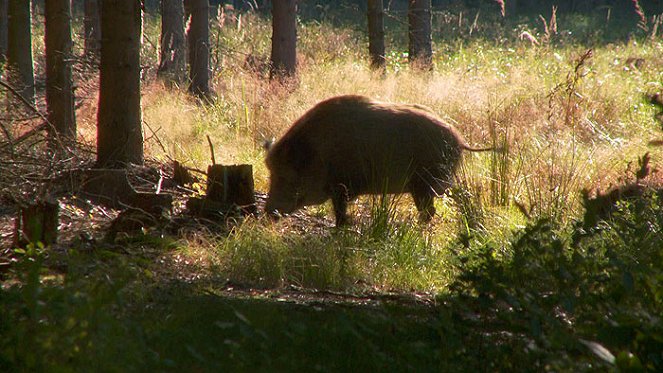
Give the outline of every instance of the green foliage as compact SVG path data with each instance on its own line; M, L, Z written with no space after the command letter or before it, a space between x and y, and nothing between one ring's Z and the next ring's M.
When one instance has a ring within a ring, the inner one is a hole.
M57 371L98 370L100 361L104 362L104 371L124 371L133 367L139 361L137 357L141 352L139 336L127 338L134 326L129 322L119 320L112 310L126 305L122 290L125 286L127 272L116 277L117 273L103 275L99 272L82 275L74 271L61 282L55 279L49 281L42 279L46 269L44 265L44 250L32 246L25 250L17 250L21 257L15 269L19 283L13 286L2 287L0 294L0 371ZM114 362L123 362L121 367Z
M265 226L260 222L249 222L235 229L228 237L220 239L214 258L218 262L220 274L226 275L234 281L243 284L261 287L276 287L288 284L316 288L342 288L349 285L349 281L356 276L352 263L349 259L348 249L343 241L343 237L326 237L313 234L280 234Z
M433 371L437 365L440 338L435 329L429 326L432 314L425 309L418 310L400 306L380 306L360 307L326 304L311 305L283 302L279 304L259 299L229 300L211 296L192 297L184 295L182 299L168 299L168 303L159 305L159 314L149 320L147 326L150 343L158 354L167 358L151 369L220 371L351 371L418 370Z
M527 227L506 249L488 245L477 245L460 255L458 264L461 274L451 286L452 291L465 296L453 299L457 307L473 307L499 329L514 335L503 344L541 368L549 365L564 369L617 364L619 368L636 367L651 371L663 369L663 321L661 317L663 306L661 280L663 276L663 214L658 197L654 195L632 203L622 205L609 222L604 222L586 233L579 224L569 233L545 220L540 220ZM606 348L615 355L601 358L587 345L596 346L600 349ZM509 360L520 360L520 356L511 356ZM579 357L566 356L570 352ZM461 329L472 324L468 321Z

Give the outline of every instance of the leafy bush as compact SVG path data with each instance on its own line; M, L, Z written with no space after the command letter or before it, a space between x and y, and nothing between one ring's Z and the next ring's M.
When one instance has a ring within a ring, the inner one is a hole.
M545 220L540 220L527 227L506 249L488 245L473 247L460 255L458 265L464 270L451 288L458 297L453 300L478 312L496 328L509 335L502 349L508 346L538 367L555 366L561 369L618 365L621 369L663 370L663 324L661 318L663 308L663 213L658 195L650 195L634 202L622 204L609 221L603 221L585 233L579 223L569 233ZM511 355L509 363L520 359Z
M120 280L119 276L102 275L97 273L86 276L65 276L64 282L54 281L48 282L44 280L44 256L41 249L31 247L24 251L18 251L24 256L17 265L16 272L20 284L0 289L0 371L50 371L97 370L99 362L122 362L122 366L104 366L105 371L123 371L134 368L141 359L141 348L136 348L140 341L136 336L128 337L133 328L132 324L118 321L116 310L126 304L122 296L125 281Z

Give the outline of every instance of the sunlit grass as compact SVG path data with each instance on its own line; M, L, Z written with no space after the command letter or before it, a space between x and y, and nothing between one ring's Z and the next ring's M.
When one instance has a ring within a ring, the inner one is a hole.
M352 208L358 228L342 234L333 230L322 236L288 231L287 221L274 225L261 220L251 220L210 246L209 251L192 251L191 256L208 255L216 269L232 280L257 286L295 284L300 286L342 288L359 283L380 288L443 291L451 276L445 265L457 239L478 229L486 241L508 245L514 230L525 225L530 218L549 217L564 223L580 214L580 189L602 187L617 183L629 163L648 150L660 157L660 150L647 146L660 126L654 119L654 110L644 96L661 89L662 73L661 42L628 42L595 45L591 57L578 64L587 47L561 40L538 46L517 39L515 33L505 44L471 37L464 41L436 40L435 70L429 73L410 70L398 38L388 35L391 41L386 74L370 71L365 54L366 37L355 28L337 28L325 22L300 23L298 49L299 73L296 83L286 87L268 81L264 65L252 66L246 61L268 62L270 35L269 19L259 15L243 14L241 19L227 15L210 29L213 47L212 66L216 100L203 106L186 94L186 87L171 89L148 76L143 85L143 112L147 154L163 162L172 158L203 171L212 159L206 136L213 142L216 162L225 164L246 163L253 165L257 191L268 191L268 172L263 162L262 141L281 135L304 112L323 99L340 94L361 94L385 101L424 104L457 128L471 146L501 146L503 153L466 154L455 197L436 200L438 215L430 228L415 225L416 212L408 195L394 204L395 213L375 210L369 197L360 200L360 207ZM158 19L146 18L148 39L157 41ZM314 216L332 216L329 204L309 209ZM146 42L142 52L150 61L156 57L156 50ZM646 62L635 70L628 61L633 58L642 58ZM376 228L387 232L376 240ZM385 216L388 225L379 226Z

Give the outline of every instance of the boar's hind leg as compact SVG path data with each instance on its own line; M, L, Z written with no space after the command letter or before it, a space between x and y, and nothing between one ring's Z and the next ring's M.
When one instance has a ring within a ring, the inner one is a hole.
M348 190L346 186L342 184L336 184L331 189L331 197L334 210L335 214L336 223L336 227L344 225L348 223L347 209L349 198Z
M425 222L429 222L435 214L434 201L435 191L428 185L422 182L411 186L410 192L417 208L420 214L420 221Z

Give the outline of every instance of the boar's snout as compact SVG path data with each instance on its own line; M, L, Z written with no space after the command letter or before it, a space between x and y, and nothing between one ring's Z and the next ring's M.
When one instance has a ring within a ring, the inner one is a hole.
M265 210L266 214L271 218L276 219L280 218L284 214L290 213L296 209L293 207L285 206L287 204L277 203L274 198L270 196L266 201Z

